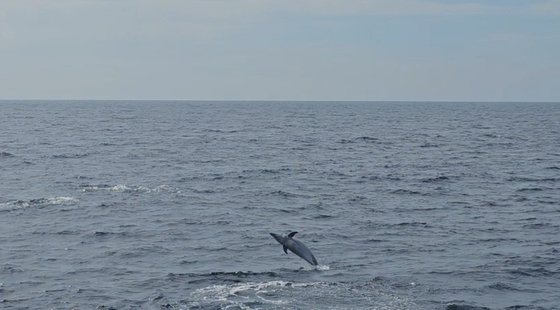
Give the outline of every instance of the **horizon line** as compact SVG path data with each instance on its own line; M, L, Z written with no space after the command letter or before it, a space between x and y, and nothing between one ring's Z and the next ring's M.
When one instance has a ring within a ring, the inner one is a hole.
M216 102L233 102L237 103L244 102L298 102L304 103L306 102L313 103L317 103L321 102L328 103L407 103L560 103L560 99L556 101L552 100L423 100L343 100L306 100L284 99L201 99L27 99L23 99L0 99L0 102L6 102L10 101L17 102L25 102L38 101L51 102L55 101L62 102L135 102L133 101L142 102Z

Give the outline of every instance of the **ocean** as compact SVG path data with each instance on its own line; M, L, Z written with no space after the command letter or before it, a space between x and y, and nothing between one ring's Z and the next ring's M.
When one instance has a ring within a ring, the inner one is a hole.
M0 101L0 309L434 309L451 310L518 309L560 309L560 103L331 102L65 101L6 101ZM312 251L320 264L316 268L292 253L286 254L269 233L287 234L291 232Z

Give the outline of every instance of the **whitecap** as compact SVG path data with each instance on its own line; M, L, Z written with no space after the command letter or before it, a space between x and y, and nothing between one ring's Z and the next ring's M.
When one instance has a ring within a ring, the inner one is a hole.
M81 189L82 192L93 192L99 190L99 187L97 186L86 186Z
M43 201L45 201L45 204L56 205L69 203L73 203L79 201L76 198L67 196L58 196L56 197L47 198Z
M118 184L113 186L109 185L83 185L80 190L83 192L94 192L102 190L117 193L132 193L130 192L139 193L181 193L181 191L174 187L164 184L153 187L151 187L140 185L136 186L134 185Z
M157 186L151 190L154 192L158 192L156 193L163 192L172 192L177 191L176 189L168 185L164 184Z
M30 206L30 203L26 201L16 200L18 201L10 201L2 203L0 203L0 210L13 210L17 209L26 208Z
M119 184L114 186L110 188L109 187L109 191L116 192L124 192L131 191L131 188L123 184Z
M56 197L41 198L37 199L25 200L14 200L6 202L0 203L0 210L10 210L23 209L35 206L58 205L69 204L74 203L78 201L76 198L67 196L54 196Z

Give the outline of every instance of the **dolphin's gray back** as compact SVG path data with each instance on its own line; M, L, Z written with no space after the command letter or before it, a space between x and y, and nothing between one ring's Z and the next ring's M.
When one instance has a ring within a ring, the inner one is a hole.
M297 232L293 232L286 237L274 233L270 233L271 236L281 244L283 245L283 248L287 255L287 248L292 252L305 260L312 265L316 266L318 263L316 259L310 250L301 242L292 238L292 237Z
M315 266L319 264L318 263L316 259L310 250L301 242L297 240L290 238L285 238L288 240L285 240L284 245L291 251L311 264Z

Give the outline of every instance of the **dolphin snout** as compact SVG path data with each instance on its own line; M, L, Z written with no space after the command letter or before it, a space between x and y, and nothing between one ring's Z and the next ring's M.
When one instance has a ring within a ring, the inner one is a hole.
M283 238L279 235L274 233L270 233L271 236L275 238L274 239L280 243L281 244L283 244Z

